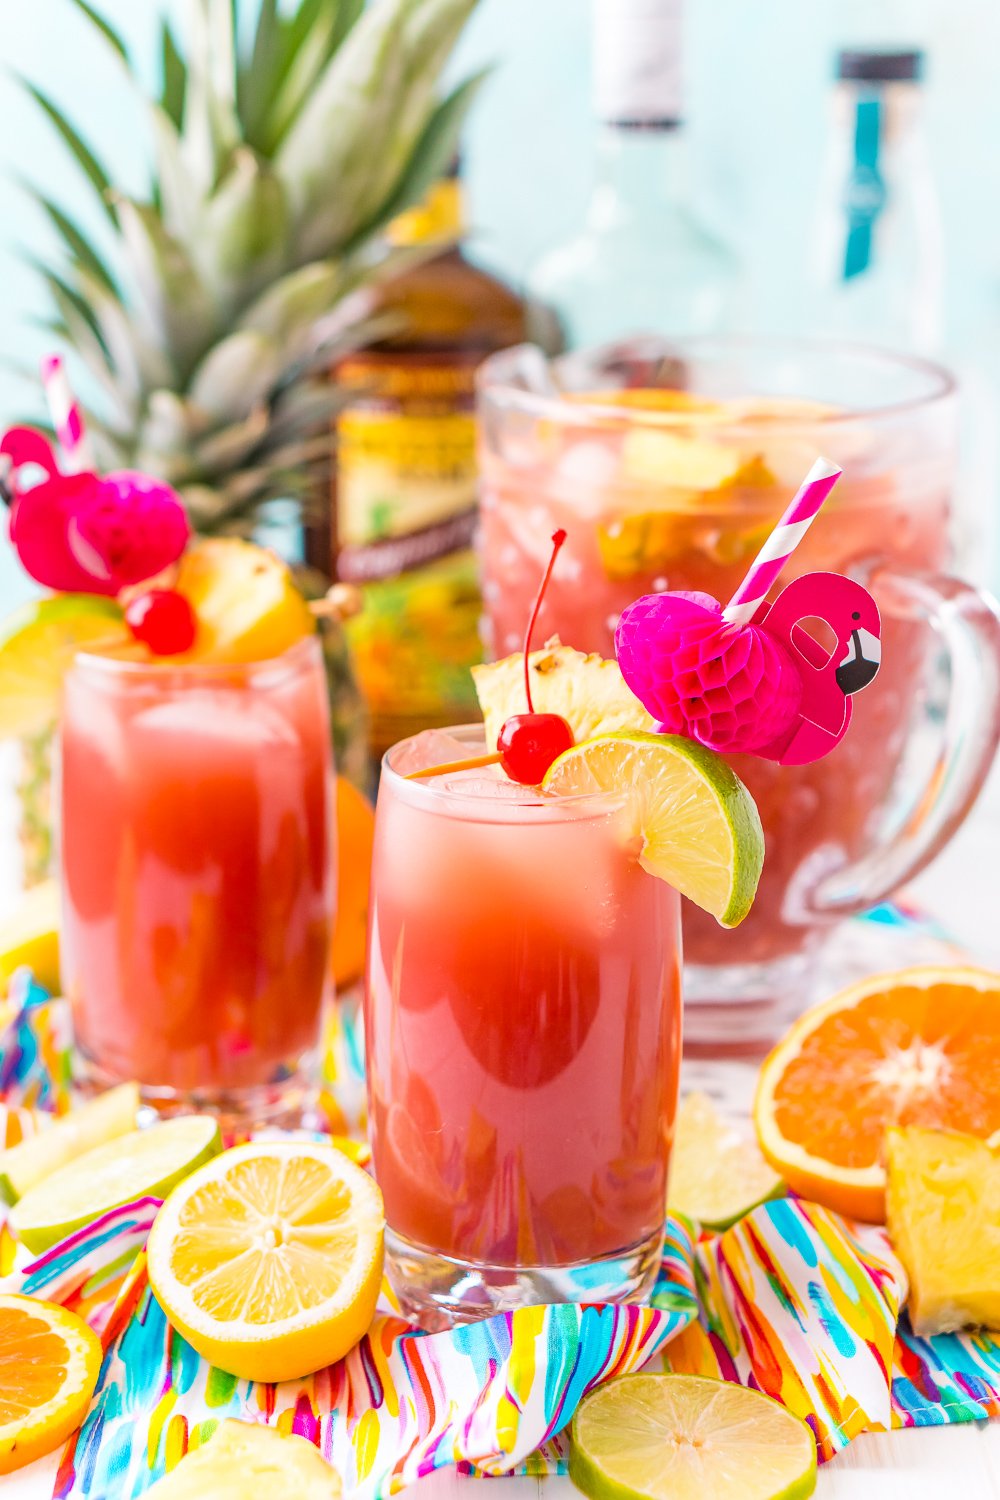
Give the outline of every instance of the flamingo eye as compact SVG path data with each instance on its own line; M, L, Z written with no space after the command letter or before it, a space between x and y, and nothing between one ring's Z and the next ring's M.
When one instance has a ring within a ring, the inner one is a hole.
M861 616L860 617L860 612L855 611L852 615L852 619L855 621L859 621Z

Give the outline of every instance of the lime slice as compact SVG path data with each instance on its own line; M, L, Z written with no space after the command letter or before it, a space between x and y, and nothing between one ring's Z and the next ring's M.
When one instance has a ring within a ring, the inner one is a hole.
M720 756L684 737L628 731L605 735L574 746L555 761L543 781L544 790L564 795L621 790L628 791L634 811L636 835L643 840L639 860L644 870L665 880L726 927L735 927L750 911L762 867L764 851L763 833L756 806L745 786Z
M123 642L128 639L120 608L112 599L80 594L60 594L29 603L0 623L0 738L29 736L43 732L56 718L62 681L77 651L92 643L113 637L120 626Z
M718 1115L709 1096L694 1092L684 1098L678 1111L670 1161L668 1209L698 1221L703 1227L721 1232L761 1203L783 1194L786 1186L764 1158L755 1140L736 1129Z
M36 1255L116 1207L143 1197L165 1198L174 1186L221 1150L219 1129L214 1117L194 1115L171 1120L113 1139L81 1155L28 1190L10 1212L14 1231Z
M139 1089L136 1083L126 1083L108 1091L57 1120L40 1134L0 1152L0 1195L8 1204L13 1204L40 1181L95 1147L134 1131L139 1104Z
M734 1384L689 1374L639 1374L614 1379L591 1392L581 1403L572 1422L569 1473L575 1484L592 1500L750 1500L800 1500L814 1492L816 1481L816 1441L806 1423L768 1396Z

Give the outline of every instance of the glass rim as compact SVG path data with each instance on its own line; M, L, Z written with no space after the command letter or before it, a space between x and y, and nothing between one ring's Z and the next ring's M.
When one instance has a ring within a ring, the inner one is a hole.
M381 760L381 774L384 782L410 804L447 815L460 816L465 808L465 821L515 826L562 821L558 814L559 808L579 812L580 816L598 816L619 810L627 802L628 794L625 790L601 790L556 797L543 797L535 787L523 787L524 798L507 797L492 799L458 787L437 784L431 779L412 780L393 766L390 758L403 747L419 737L419 733L398 741L385 752ZM447 727L437 731L485 748L485 727L481 722Z
M945 365L926 358L856 341L774 335L683 335L662 341L665 359L671 352L707 350L797 354L801 357L848 356L864 363L917 373L928 382L928 388L920 394L863 409L835 409L825 413L762 419L700 419L697 412L665 411L578 398L566 399L572 392L550 394L523 389L491 373L525 348L540 349L529 342L495 352L482 362L475 379L482 400L494 400L532 416L548 419L566 426L586 426L598 419L602 425L659 428L694 428L706 433L759 437L760 433L783 435L873 422L932 407L956 396L958 380ZM553 357L541 353L549 370L561 359L593 358L594 362L642 343L642 338L618 340ZM754 398L751 390L742 400Z
M240 662L178 661L168 656L145 661L117 658L81 649L74 656L68 673L79 673L92 680L103 679L137 684L146 680L162 684L186 682L192 685L243 686L250 683L273 686L303 670L320 651L319 632L303 637L279 655Z

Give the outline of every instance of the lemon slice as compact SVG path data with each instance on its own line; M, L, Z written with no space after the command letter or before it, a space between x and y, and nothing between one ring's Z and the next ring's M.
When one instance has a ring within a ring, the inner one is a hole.
M221 1143L217 1122L212 1117L195 1115L173 1119L116 1138L83 1153L26 1191L11 1211L11 1224L28 1248L38 1254L117 1206L145 1197L164 1198L181 1179L219 1151Z
M42 1132L0 1152L0 1197L11 1205L43 1179L97 1146L134 1131L139 1104L139 1088L135 1082L123 1084L108 1091L58 1119Z
M0 924L0 994L5 989L13 973L22 966L27 966L39 984L53 994L58 994L60 986L59 951L60 896L57 881L47 879L31 887L22 894L16 906Z
M293 1500L337 1500L343 1489L338 1475L307 1438L266 1426L229 1419L222 1422L208 1441L192 1451L149 1491L152 1500L264 1500L279 1494Z
M15 1470L58 1448L81 1423L85 1415L98 1378L103 1356L100 1340L80 1317L64 1308L42 1300L15 1294L0 1295L0 1474Z
M569 749L554 762L543 781L544 790L564 796L599 791L627 791L637 834L642 840L640 863L645 870L665 880L726 927L734 927L749 913L763 865L764 839L757 807L745 786L719 755L684 737L625 731L590 739Z
M708 1095L694 1092L683 1099L677 1115L669 1169L668 1209L698 1221L704 1228L719 1231L729 1227L756 1206L785 1192L784 1183L764 1158L754 1138L744 1134L720 1117Z
M686 419L694 417L715 421L724 420L727 415L727 407L720 403L696 396L686 391L667 387L632 387L603 390L565 393L566 399L598 406L616 406L628 409L678 414Z
M613 1380L591 1392L580 1404L572 1424L569 1477L592 1500L750 1500L801 1500L814 1492L816 1481L816 1447L808 1425L770 1397L737 1385L690 1374L639 1374Z
M26 737L43 732L57 716L62 681L77 651L120 634L123 644L129 640L120 608L113 600L83 594L61 594L28 603L0 624L0 737Z
M335 1148L320 1143L252 1143L226 1152L184 1181L163 1205L151 1232L147 1248L150 1285L169 1319L195 1349L218 1367L239 1377L268 1382L301 1377L341 1358L365 1335L373 1316L382 1276L384 1215L381 1195L372 1178Z

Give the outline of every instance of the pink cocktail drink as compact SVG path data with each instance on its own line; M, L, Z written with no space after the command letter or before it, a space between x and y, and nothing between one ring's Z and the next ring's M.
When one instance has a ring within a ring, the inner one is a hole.
M305 1060L318 1045L331 911L331 772L328 713L319 643L309 638L282 657L248 666L144 665L80 656L65 685L61 760L64 984L85 1069L101 1081L135 1078L158 1105L195 1100L247 1115L282 1114L303 1082Z
M877 687L857 697L851 733L825 760L791 768L745 756L728 757L755 797L765 832L768 854L754 908L736 932L722 932L706 913L685 906L685 955L689 965L689 997L745 1002L746 1040L765 1040L781 1022L773 1000L801 1004L801 964L830 919L881 898L932 854L966 809L988 763L988 735L979 721L996 713L991 664L980 702L963 704L969 733L983 740L959 787L941 776L907 827L907 847L886 843L886 815L898 792L898 774L928 683L933 624L947 637L947 615L983 616L979 650L996 657L995 625L972 590L932 576L948 565L954 461L954 394L948 376L931 366L864 351L819 346L692 341L675 349L641 341L559 362L559 393L534 389L537 356L511 350L488 361L481 379L482 553L489 653L501 657L519 649L521 626L554 528L569 534L539 616L537 640L557 633L565 644L611 657L619 614L638 596L670 590L702 591L727 602L819 452L844 467L843 477L781 576L779 588L801 574L832 570L867 582L883 610L883 665ZM711 1033L711 1012L696 1006L688 1034ZM853 867L879 847L880 866L854 878ZM722 1012L720 1040L738 1040L731 1016ZM934 615L944 596L962 600L958 610ZM836 874L836 897L823 887Z
M387 756L378 802L366 1006L367 1062L373 1161L386 1206L390 1271L406 1303L426 1321L479 1316L515 1301L636 1296L654 1275L661 1238L680 1049L679 897L667 884L641 871L619 797L550 798L485 771L412 783L399 774L442 761L441 735L428 735L400 744ZM482 731L462 735L466 755Z

